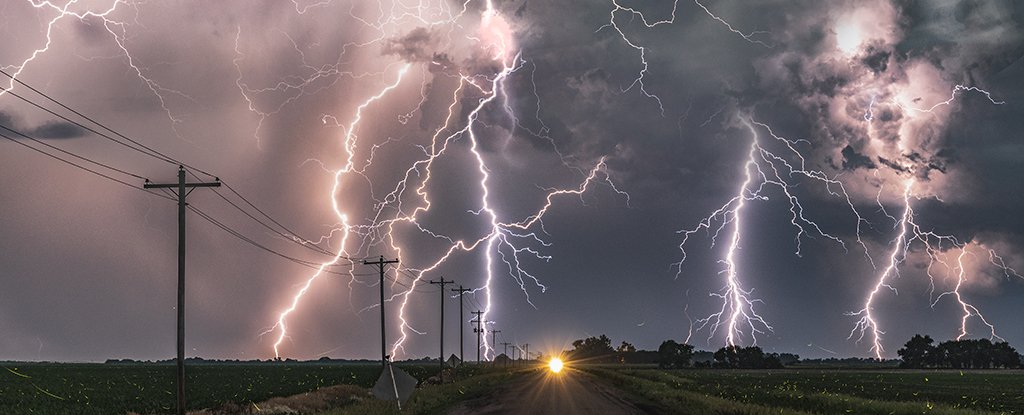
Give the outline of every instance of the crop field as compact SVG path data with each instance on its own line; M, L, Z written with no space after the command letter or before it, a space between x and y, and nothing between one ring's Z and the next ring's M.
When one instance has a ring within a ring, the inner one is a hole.
M1024 372L999 370L979 371L842 370L836 369L738 370L665 370L634 366L582 366L578 369L593 375L599 381L619 389L632 402L649 413L684 414L938 414L1024 414ZM159 364L4 364L0 370L0 414L160 414L172 412L174 401L174 365ZM261 364L198 364L189 367L187 389L190 409L213 408L231 402L245 406L279 396L289 396L331 385L346 384L368 389L381 371L376 364L265 363ZM534 372L530 370L486 370L450 385L425 387L415 393L404 413L442 413L463 400L492 395L502 387ZM398 413L391 404L370 400L328 412L332 414ZM437 373L434 365L399 365L420 380Z
M0 370L0 414L123 414L130 411L145 414L173 413L175 398L175 366L164 364L57 364L30 363L26 364L3 364ZM186 384L187 405L191 409L210 408L229 402L245 405L278 396L287 396L309 391L328 385L343 384L370 387L380 374L380 366L375 364L266 363L262 364L200 364L188 366ZM435 366L397 365L420 380L436 373Z
M1024 414L1024 371L907 371L885 370L863 371L837 370L768 370L754 371L732 370L659 370L655 369L594 367L585 369L636 398L639 404L655 412L680 413L774 414L783 413L846 414Z

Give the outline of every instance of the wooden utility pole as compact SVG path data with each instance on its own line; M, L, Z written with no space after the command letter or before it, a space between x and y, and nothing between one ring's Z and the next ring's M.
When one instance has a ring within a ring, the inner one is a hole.
M380 278L379 284L380 288L380 310L381 318L380 322L381 326L381 347L382 365L386 368L388 360L386 353L385 311L384 308L384 278L385 266L388 264L394 264L399 262L398 259L392 260L385 260L382 254L377 261L373 262L363 261L363 265L378 265Z
M493 330L491 331L492 335L492 340L491 344L496 348L497 343L496 342L496 334L502 332L499 330Z
M444 304L445 294L444 289L446 284L453 284L454 280L447 281L446 282L443 277L439 280L432 280L428 282L433 285L440 285L440 336L440 360L439 358L440 366L440 378L443 385L443 380L444 366L445 362L443 344L444 346Z
M501 343L504 347L504 354L506 357L506 361L511 360L509 359L508 350L508 346L512 344L513 343L507 342L503 342ZM506 365L507 367L507 362Z
M464 293L471 291L470 289L465 289L461 284L458 289L453 288L451 291L458 292L460 300L460 322L459 326L460 336L460 366L464 361L464 326L461 325L464 321L463 312L464 308L463 301L463 297Z
M476 319L471 322L474 323L478 326L474 328L474 331L477 335L477 361L478 365L481 362L480 357L481 340L481 336L483 333L483 324L482 317L483 311L478 310L471 313L477 315Z
M192 189L200 187L221 187L219 179L211 183L186 183L184 166L179 166L178 177L178 183L162 184L156 184L148 182L144 183L144 189L170 189L176 194L178 203L178 273L177 296L177 353L176 357L177 373L177 415L185 415L185 402L184 385L185 315L184 311L185 305L185 254L186 250L185 227L187 202L186 198ZM177 189L176 193L173 189Z

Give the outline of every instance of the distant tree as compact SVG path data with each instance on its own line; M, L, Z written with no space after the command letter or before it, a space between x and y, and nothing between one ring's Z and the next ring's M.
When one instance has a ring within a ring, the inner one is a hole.
M630 356L636 353L636 348L631 344L625 341L624 340L616 350L619 364L624 364Z
M714 361L714 353L709 351L705 351L701 350L693 353L692 361L696 367L710 367Z
M1014 348L1004 341L1005 342L995 343L992 350L993 367L1012 368L1021 368L1021 358Z
M763 369L782 368L782 365L777 354L765 354L762 349L756 346L742 347L733 345L722 348L715 352L713 367L720 368L749 369Z
M938 367L949 367L957 369L969 368L968 349L966 342L954 340L940 343L936 348L938 355L936 359L939 363Z
M917 334L908 341L897 353L902 359L900 366L902 368L922 368L928 365L936 365L934 356L938 353L936 347L932 346L933 340L930 336Z
M739 357L739 346L734 345L721 348L714 353L714 360L713 367L720 368L738 368L740 360Z
M672 340L666 340L660 346L658 352L658 364L660 368L671 369L690 367L694 349L692 345L678 343Z
M914 335L898 353L902 359L900 367L907 368L915 368L928 367L962 369L1016 368L1021 366L1021 357L1007 342L993 343L988 339L970 339L952 340L940 343L936 346L931 346L932 340L929 336Z
M591 359L589 360L602 359L610 359L615 357L615 350L611 345L611 341L607 336L602 334L598 337L591 337L574 341L572 344L574 348L570 353L572 359L576 360Z
M787 366L792 365L798 363L800 359L799 355L794 354L790 353L782 353L777 355L777 358L783 366Z

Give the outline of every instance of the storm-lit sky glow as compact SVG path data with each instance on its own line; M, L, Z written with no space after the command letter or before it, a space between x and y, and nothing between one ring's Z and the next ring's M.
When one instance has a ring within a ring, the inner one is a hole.
M399 359L437 355L439 293L428 281L444 278L467 288L465 321L481 309L500 342L530 343L533 351L558 351L574 339L601 334L651 350L669 338L711 350L732 343L815 357L852 356L895 357L895 351L915 332L943 340L961 337L999 338L1023 348L1024 242L1024 5L1014 1L589 1L287 1L153 2L126 0L11 0L0 5L0 70L161 154L154 158L45 113L18 96L87 124L23 85L0 75L0 125L28 135L0 141L0 360L164 359L175 352L176 203L54 161L19 144L54 152L47 144L121 170L92 167L128 184L174 181L179 160L201 181L219 177L231 188L197 189L189 199L187 300L188 354L211 358L378 358L379 320L377 270L362 259L400 258L385 284L389 350ZM446 353L458 353L458 299L453 292L446 302ZM476 340L469 331L465 351L473 357ZM210 218L254 243L248 243L204 218Z

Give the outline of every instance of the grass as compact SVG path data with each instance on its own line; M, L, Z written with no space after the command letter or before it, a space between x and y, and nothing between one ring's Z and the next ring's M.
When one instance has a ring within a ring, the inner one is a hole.
M156 414L173 412L175 400L175 366L163 364L76 364L31 363L18 365L4 364L0 369L0 414L123 414L129 412ZM294 395L330 385L346 384L369 388L376 380L382 369L377 365L288 363L267 363L263 364L201 364L187 367L186 389L187 405L190 410L220 406L230 402L243 405L264 401L272 397ZM436 373L435 366L399 366L420 380Z
M1024 375L1020 372L994 371L977 371L969 372L793 370L761 371L699 370L664 370L629 368L592 367L586 369L635 397L640 405L655 408L657 412L670 413L746 414L793 413L838 414L850 413L863 414L1024 414Z
M448 409L460 403L484 397L494 392L496 388L516 377L528 372L528 370L518 370L514 371L502 368L472 367L464 373L465 377L455 382L442 385L422 385L402 407L401 412L394 401L366 400L353 405L325 412L322 415L389 415L393 414L410 415L425 415L442 414Z

